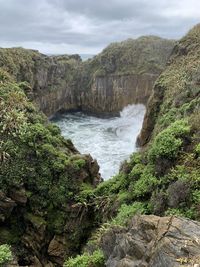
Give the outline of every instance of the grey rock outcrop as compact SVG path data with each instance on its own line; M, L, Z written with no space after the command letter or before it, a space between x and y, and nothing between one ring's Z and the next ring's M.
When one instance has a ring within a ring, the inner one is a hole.
M101 246L105 254L107 260L106 263L106 267L169 267L192 266L200 263L200 223L183 218L173 217L159 217L152 215L134 216L128 228L114 227L101 238Z

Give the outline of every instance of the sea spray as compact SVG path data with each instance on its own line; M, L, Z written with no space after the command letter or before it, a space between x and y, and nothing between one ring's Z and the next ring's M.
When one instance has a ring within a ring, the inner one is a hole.
M145 109L144 105L139 104L135 105L129 105L122 110L119 117L105 118L101 118L87 115L81 112L61 114L52 120L60 127L62 134L65 138L70 138L80 153L86 154L90 154L95 158L96 158L100 166L100 172L103 178L108 179L118 172L121 162L128 158L130 154L136 150L135 142L142 126L143 117L145 113Z

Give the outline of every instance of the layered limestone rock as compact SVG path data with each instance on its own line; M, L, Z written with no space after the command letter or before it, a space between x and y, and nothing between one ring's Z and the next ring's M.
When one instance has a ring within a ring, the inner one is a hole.
M82 110L93 113L102 114L113 114L117 113L125 106L129 104L138 103L146 104L153 87L155 81L159 74L164 68L168 58L174 45L174 41L159 38L152 36L139 38L135 40L130 39L124 42L112 44L91 60L83 63L78 55L48 56L41 54L37 51L20 48L0 49L0 66L14 76L18 82L22 82L26 81L30 84L32 92L29 92L29 97L33 98L43 112L48 116L50 116L61 110Z
M104 113L114 114L123 109L126 105L131 104L141 103L146 105L148 99L152 91L153 86L156 79L164 68L174 45L174 41L168 40L153 36L145 36L134 40L130 39L120 43L113 43L106 48L97 56L85 63L85 68L90 74L90 79L88 89L84 91L86 101L82 103L83 109L85 110L94 111L101 114Z
M101 247L106 257L106 267L166 267L193 266L200 263L200 223L183 218L173 217L162 217L141 215L141 216L134 216L128 228L118 227L113 228L103 235L101 242Z
M144 75L136 74L125 74L123 75L113 74L111 75L103 76L99 76L95 77L92 84L90 89L84 93L84 100L81 106L82 110L93 113L104 114L116 114L126 106L129 104L135 104L140 103L146 105L148 99L152 89L157 76L156 74L142 74Z

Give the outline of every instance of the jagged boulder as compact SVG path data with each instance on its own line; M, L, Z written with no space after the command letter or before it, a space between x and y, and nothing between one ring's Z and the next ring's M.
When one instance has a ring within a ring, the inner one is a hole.
M195 221L190 220L173 216L169 217L159 217L152 215L141 215L133 217L133 218L128 228L118 227L114 227L105 234L103 236L101 240L101 246L107 259L106 263L106 267L170 267L189 266L193 266L200 263L200 223Z

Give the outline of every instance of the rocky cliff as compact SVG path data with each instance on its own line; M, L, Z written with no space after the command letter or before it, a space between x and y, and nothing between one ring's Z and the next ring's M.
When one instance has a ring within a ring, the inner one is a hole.
M20 48L12 48L4 49L0 48L0 67L11 74L19 82L28 82L30 86L32 95L29 94L29 98L32 98L43 112L48 116L63 108L68 109L77 109L77 105L75 88L77 73L77 69L81 61L80 57L78 55L66 56L68 55L51 57L41 54L37 51Z
M84 110L94 111L101 114L108 113L108 114L117 113L129 104L142 103L146 105L148 99L151 93L155 80L164 68L174 45L174 41L168 40L153 36L144 36L146 37L141 37L135 40L131 39L120 43L113 43L106 48L98 55L84 64L85 69L90 73L90 79L88 88L85 94L85 100L82 104Z
M155 37L149 36L110 45L110 46L97 56L83 63L78 55L66 56L58 56L50 57L33 50L27 50L20 48L4 49L0 49L0 66L16 77L16 81L26 81L31 85L32 91L32 97L44 113L48 116L50 116L61 110L82 110L93 113L102 114L116 114L126 105L134 103L142 103L146 104L152 89L155 81L159 74L164 68L175 42Z
M154 85L152 94L147 104L147 109L141 133L137 142L144 147L141 150L131 155L129 160L122 164L119 174L109 180L102 183L88 196L90 201L96 205L100 220L100 226L91 235L81 255L66 261L65 267L75 267L77 261L84 266L84 262L96 262L92 266L104 267L159 266L165 267L184 266L192 267L200 264L199 222L200 218L200 100L200 25L197 25L184 37L177 43L171 55L165 70L159 76ZM102 264L102 254L105 258ZM158 216L148 216L153 214Z
M123 108L129 104L143 103L145 106L149 97L155 81L158 75L152 74L142 74L144 75L136 74L112 74L110 75L102 76L98 76L93 78L91 87L84 94L84 100L81 105L81 109L84 111L99 114L107 114L109 115L118 114Z

